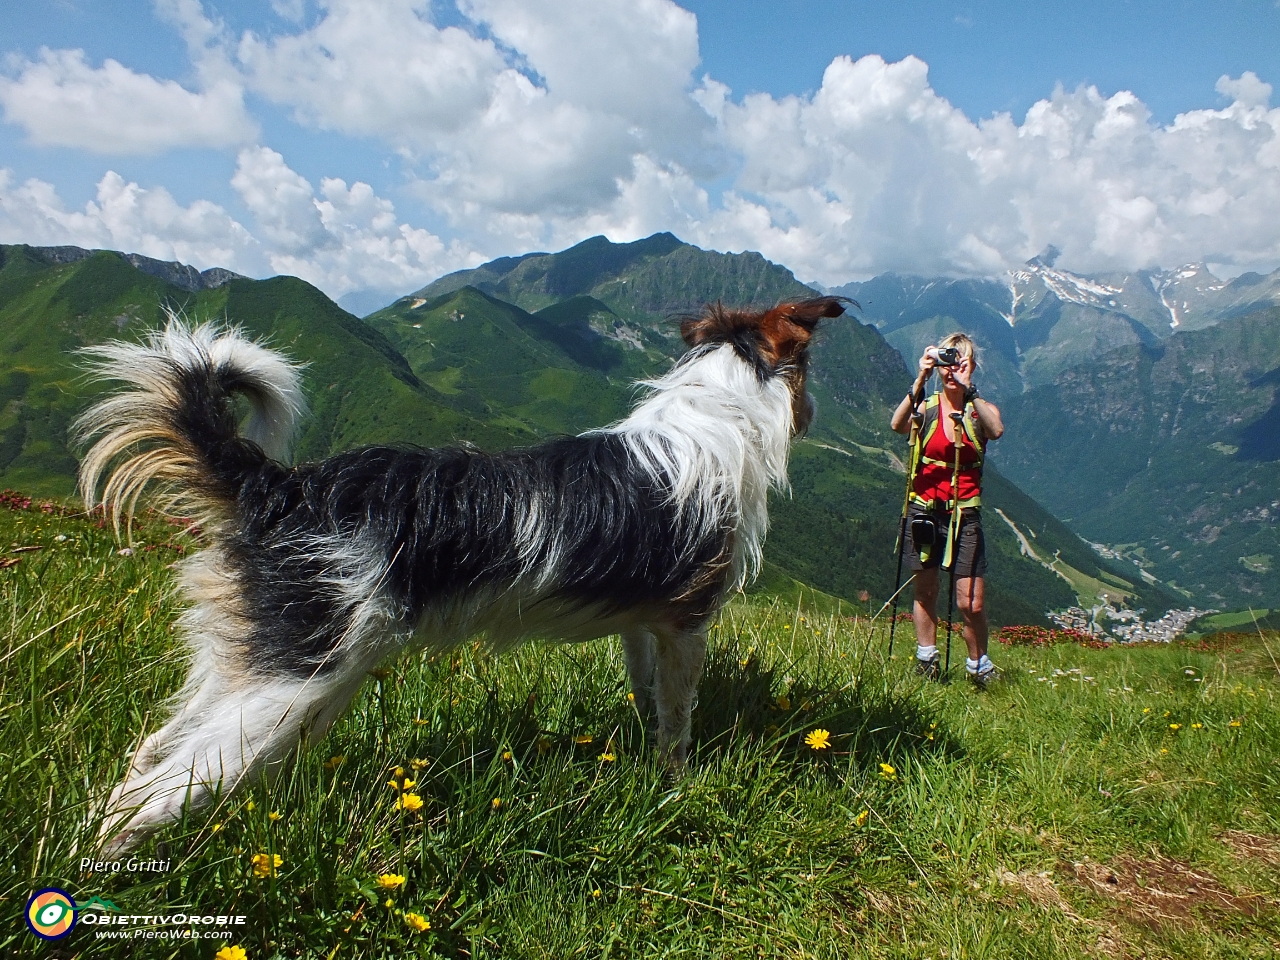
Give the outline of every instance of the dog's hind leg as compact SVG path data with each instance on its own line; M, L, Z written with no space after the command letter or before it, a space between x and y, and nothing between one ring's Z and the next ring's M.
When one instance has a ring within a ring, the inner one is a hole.
M652 709L655 656L655 638L651 632L641 627L622 633L622 640L626 666L636 709L642 718L647 717Z
M673 771L680 771L686 762L690 740L691 714L705 661L707 641L704 629L655 628L656 642L656 657L654 689L658 722L658 745Z
M128 850L157 828L180 817L184 806L193 811L206 806L219 791L229 795L245 783L277 774L296 750L316 743L345 709L363 680L363 671L353 675L338 671L307 679L206 676L198 685L184 692L183 703L165 726L151 735L135 757L129 776L109 795L98 840L107 855Z

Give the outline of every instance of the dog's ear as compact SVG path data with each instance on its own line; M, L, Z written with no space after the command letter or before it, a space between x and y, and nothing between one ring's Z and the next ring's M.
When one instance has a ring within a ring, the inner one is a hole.
M857 302L845 297L825 296L781 305L776 310L784 311L790 321L812 332L822 319L839 317L845 313L846 303L859 308Z
M800 352L808 343L821 320L844 315L846 303L858 304L846 298L827 296L801 301L781 304L765 314L761 321L761 332L779 358L790 359Z

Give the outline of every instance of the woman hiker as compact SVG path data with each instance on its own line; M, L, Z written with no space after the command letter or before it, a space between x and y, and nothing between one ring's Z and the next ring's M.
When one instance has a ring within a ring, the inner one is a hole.
M997 677L997 670L987 655L988 621L984 605L985 547L979 512L983 456L987 442L1000 438L1004 430L999 408L981 398L971 379L977 364L973 342L963 333L953 333L925 351L911 393L899 404L890 421L893 431L907 435L916 421L916 442L911 454L914 479L910 489L904 549L914 574L913 618L917 637L917 672L930 679L941 679L940 656L937 648L939 572L943 568L954 576L954 595L964 620L963 635L968 651L966 666L968 678L982 688ZM925 399L925 385L934 371L940 375L941 390ZM959 525L954 547L949 536Z

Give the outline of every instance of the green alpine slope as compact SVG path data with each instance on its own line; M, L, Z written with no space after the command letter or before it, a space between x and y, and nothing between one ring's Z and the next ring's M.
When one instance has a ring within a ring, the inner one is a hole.
M193 292L141 272L116 253L100 252L74 263L52 263L32 247L0 247L0 484L29 491L65 495L73 491L76 460L66 441L69 424L102 389L86 381L74 350L112 338L134 339L161 323L166 305L196 319L228 319L308 365L303 377L311 409L297 447L299 458L322 456L332 450L368 442L438 443L451 439L498 445L532 433L509 430L475 417L414 375L409 365L382 335L341 309L311 285L285 276L263 281L234 279L212 289Z

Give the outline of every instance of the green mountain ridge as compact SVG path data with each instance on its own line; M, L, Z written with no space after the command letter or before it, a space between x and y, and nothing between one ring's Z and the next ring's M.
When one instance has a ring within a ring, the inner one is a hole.
M298 444L298 458L311 459L364 443L469 444L493 450L605 425L624 417L634 401L634 380L661 374L682 350L671 314L698 308L705 299L768 304L815 293L758 255L711 254L662 235L629 245L590 240L562 254L533 254L466 272L481 288L444 279L361 320L297 278L229 279L213 288L191 291L139 270L121 255L105 251L65 263L22 245L0 248L0 483L39 493L70 494L76 461L67 447L66 426L99 390L81 377L74 349L114 337L135 338L161 322L166 304L198 319L226 318L306 364L303 383L313 408ZM897 352L871 327L850 318L829 324L814 352L813 388L820 414L809 438L795 443L791 495L774 501L765 585L784 589L793 579L852 602L863 589L882 601L892 593L897 516L902 494L902 440L887 429L889 410L906 389L907 373ZM993 518L987 526L993 568L988 593L995 623L1042 622L1045 610L1075 603L1075 593L1060 576L1022 554L1018 534ZM993 471L988 484L990 505L1004 509L1020 532L1055 543L1101 581L1108 576L1090 550ZM1134 577L1135 605L1162 610L1175 598Z

